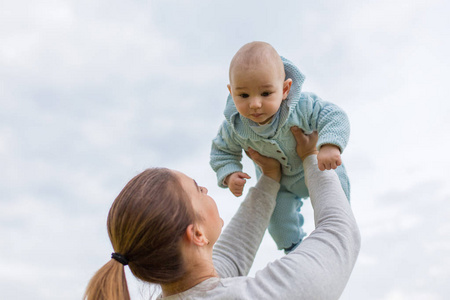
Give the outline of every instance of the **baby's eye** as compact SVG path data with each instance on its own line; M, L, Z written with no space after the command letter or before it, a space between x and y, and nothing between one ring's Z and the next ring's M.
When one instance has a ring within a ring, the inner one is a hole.
M240 95L242 98L248 98L249 96L250 95L244 93Z
M261 95L264 97L267 97L272 93L268 92L263 92Z

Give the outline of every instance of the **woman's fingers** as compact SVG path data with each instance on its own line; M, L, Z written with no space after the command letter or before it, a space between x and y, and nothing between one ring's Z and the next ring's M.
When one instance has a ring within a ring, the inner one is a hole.
M302 130L296 126L294 126L290 128L291 132L292 132L297 143L298 144L303 144L306 140L306 136Z
M315 131L308 135L304 133L301 129L296 126L294 126L290 128L297 143L296 147L296 151L299 157L303 160L308 156L313 154L317 154L318 152L316 148L316 146L318 139L318 133Z

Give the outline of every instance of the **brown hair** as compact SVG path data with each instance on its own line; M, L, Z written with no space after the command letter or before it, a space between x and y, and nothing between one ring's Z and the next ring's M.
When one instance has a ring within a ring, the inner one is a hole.
M133 178L123 189L114 201L108 215L107 226L108 232L114 251L121 254L128 260L131 272L138 278L147 282L160 284L175 282L185 275L186 271L181 251L181 240L187 227L195 222L195 215L189 198L183 189L176 175L168 169L154 168L145 171ZM84 298L87 299L130 299L123 265L112 258L93 277L89 283Z

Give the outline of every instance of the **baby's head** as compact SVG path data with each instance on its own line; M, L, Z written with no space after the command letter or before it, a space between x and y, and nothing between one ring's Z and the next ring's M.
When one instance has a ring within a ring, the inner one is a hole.
M280 57L276 51L270 44L263 42L252 42L243 46L235 55L230 63L228 88L233 99L238 112L245 117L261 125L269 123L278 110L283 100L287 99L292 83L291 79L285 79L285 73L283 63Z

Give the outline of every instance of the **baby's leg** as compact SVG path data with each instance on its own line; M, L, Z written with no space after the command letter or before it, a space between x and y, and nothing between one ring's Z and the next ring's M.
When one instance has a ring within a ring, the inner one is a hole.
M303 217L300 213L300 209L302 205L301 199L292 193L286 190L282 184L279 193L278 191L276 206L271 218L268 230L280 250L284 249L286 253L293 250L302 240L306 235L302 228L304 221Z
M350 182L345 168L343 164L340 166L335 170L340 180L341 184L342 187L349 202L350 202Z

